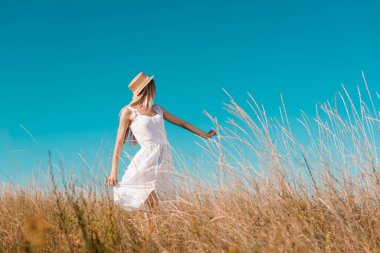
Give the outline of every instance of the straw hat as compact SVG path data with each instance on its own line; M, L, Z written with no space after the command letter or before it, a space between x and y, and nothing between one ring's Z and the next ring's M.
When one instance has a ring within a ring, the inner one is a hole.
M128 86L128 88L135 94L133 95L138 95L139 92L153 79L154 75L153 75L149 77L147 75L142 72L140 72L130 83Z

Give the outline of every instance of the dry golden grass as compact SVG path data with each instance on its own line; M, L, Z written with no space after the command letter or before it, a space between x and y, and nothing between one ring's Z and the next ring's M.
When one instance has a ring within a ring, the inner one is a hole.
M327 102L318 106L316 116L311 120L303 112L299 121L304 127L309 139L300 141L293 135L284 104L280 110L280 119L268 118L265 111L251 96L247 102L251 113L244 109L228 94L231 103L225 103L226 109L233 117L223 125L208 114L219 134L215 139L197 143L204 154L205 160L194 160L182 161L177 164L185 178L179 185L179 198L157 212L146 216L141 212L126 212L113 203L110 189L91 180L83 191L78 189L76 180L62 178L59 184L53 172L54 164L50 162L49 170L50 182L44 190L37 187L24 188L2 187L0 198L0 252L316 252L380 252L380 189L378 156L379 126L379 112L375 107L380 95L373 99L363 76L370 107L364 103L360 89L357 106L343 87L343 93L338 93L333 107ZM191 175L196 170L202 170L202 165L213 171L211 181Z

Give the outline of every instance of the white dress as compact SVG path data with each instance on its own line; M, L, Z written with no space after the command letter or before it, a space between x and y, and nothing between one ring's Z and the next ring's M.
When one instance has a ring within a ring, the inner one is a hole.
M114 201L128 211L137 210L147 210L147 206L144 204L151 192L154 190L160 203L164 202L167 200L176 199L176 194L174 181L172 157L166 133L162 111L159 105L156 104L152 106L156 113L155 115L151 116L141 114L132 107L128 106L134 113L134 119L129 126L136 139L140 146L140 149L131 160L121 181L116 184L113 188Z

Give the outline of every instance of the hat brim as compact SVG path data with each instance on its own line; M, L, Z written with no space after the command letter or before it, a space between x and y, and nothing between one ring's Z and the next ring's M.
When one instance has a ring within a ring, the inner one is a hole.
M147 79L140 85L138 89L136 89L133 93L134 95L138 95L146 86L153 78L155 76L153 75L151 76Z

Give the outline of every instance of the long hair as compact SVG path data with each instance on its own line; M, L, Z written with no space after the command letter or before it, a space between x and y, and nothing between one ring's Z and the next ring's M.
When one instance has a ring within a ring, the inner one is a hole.
M134 94L130 103L125 106L120 110L119 117L120 118L121 111L126 107L129 106L134 108L139 107L140 107L144 108L148 110L152 110L154 99L156 89L154 80L153 79L138 93L140 94ZM129 125L127 129L124 137L123 144L127 141L129 142L131 146L137 146L137 141L131 130Z

